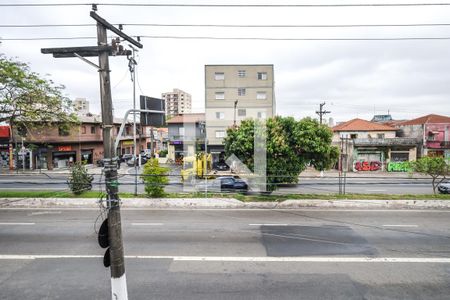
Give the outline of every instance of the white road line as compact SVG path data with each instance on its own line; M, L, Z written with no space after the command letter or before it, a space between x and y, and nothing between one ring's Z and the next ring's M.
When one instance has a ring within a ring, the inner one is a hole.
M1 223L0 224L1 225L35 225L35 223L28 223L12 222L3 222Z
M450 258L432 257L427 257L423 258L417 257L345 257L229 257L207 256L161 256L139 255L126 255L125 258L130 259L170 259L174 261L188 261L211 262L297 262L350 263L450 263ZM104 257L101 255L0 255L0 260L24 260L47 259L71 259L102 258Z
M36 212L33 212L28 215L38 215L53 214L61 214L61 211L40 211Z
M288 224L284 224L286 223L281 224L271 223L257 223L255 224L247 224L250 226L291 226Z
M165 224L161 223L131 223L132 226L162 226Z
M384 225L381 226L385 227L418 227L418 225L410 224L388 224Z

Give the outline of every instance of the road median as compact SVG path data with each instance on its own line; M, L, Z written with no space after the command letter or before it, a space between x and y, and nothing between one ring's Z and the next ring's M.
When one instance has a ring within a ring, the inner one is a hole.
M175 209L269 209L335 208L368 209L450 209L450 201L441 199L402 200L380 199L339 199L335 200L307 199L291 199L278 202L274 201L267 201L245 202L232 198L128 198L122 199L122 208ZM95 208L99 207L98 199L92 198L0 198L0 208Z

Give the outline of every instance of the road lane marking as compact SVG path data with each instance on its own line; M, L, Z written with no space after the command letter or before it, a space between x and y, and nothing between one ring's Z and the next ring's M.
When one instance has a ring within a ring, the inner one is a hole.
M162 226L165 224L161 223L131 223L132 226Z
M17 222L3 222L1 223L0 224L1 225L35 225L35 223L31 223Z
M384 225L381 226L385 227L418 227L418 225L410 224L388 224Z
M450 258L434 257L426 257L422 258L418 257L331 257L249 257L231 257L227 256L223 257L215 256L166 256L144 255L126 255L125 259L169 259L175 261L208 262L301 262L346 263L450 263ZM26 260L49 259L78 259L103 258L103 255L0 255L0 260Z
M40 211L38 212L33 212L29 214L30 216L35 215L39 215L54 214L61 214L61 211Z
M257 223L253 224L249 224L249 226L291 226L288 224L284 223L284 224L268 223Z

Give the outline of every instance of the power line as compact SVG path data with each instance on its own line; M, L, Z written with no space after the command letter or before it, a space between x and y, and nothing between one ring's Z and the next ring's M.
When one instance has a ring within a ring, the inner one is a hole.
M175 3L170 4L162 3L12 3L0 4L0 7L40 7L73 6L90 6L94 5L101 6L111 6L144 7L193 7L224 8L293 8L297 7L306 8L334 8L357 7L409 7L432 6L450 6L450 3L444 2L425 3L352 3L330 4L207 4L193 3L189 4Z
M140 38L159 39L164 39L207 40L249 40L272 41L402 41L425 40L449 40L450 37L413 37L371 38L281 38L259 37L225 37L203 36L161 36L139 35ZM66 40L89 39L94 39L97 37L91 36L82 36L78 37L44 37L22 38L0 38L0 41L24 41L47 40Z
M296 25L292 24L223 24L168 24L146 23L118 23L113 25L133 26L140 27L210 27L217 28L215 27L232 28L342 28L365 27L427 27L446 26L450 26L450 23L422 23L400 24L300 24ZM30 28L53 27L92 27L97 26L94 24L0 24L0 28Z

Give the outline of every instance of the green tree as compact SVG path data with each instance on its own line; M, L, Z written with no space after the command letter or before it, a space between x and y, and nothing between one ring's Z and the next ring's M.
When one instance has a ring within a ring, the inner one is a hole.
M76 195L78 195L84 192L92 189L92 186L93 176L89 174L84 164L80 163L76 163L71 167L70 171L70 175L68 180L68 184L71 191Z
M72 108L72 104L70 100L62 94L64 86L60 85L55 85L53 81L43 78L37 73L33 72L27 64L6 57L0 54L0 122L7 122L11 127L21 131L28 128L53 126L56 124L63 127L78 123L78 120L75 114L71 112Z
M326 125L320 125L315 119L307 118L297 121L291 117L283 117L277 116L266 120L267 174L267 189L270 191L275 190L278 183L297 183L299 174L306 169L307 165L311 165L319 170L329 169L337 160L339 152L337 147L331 145L332 136L332 132ZM227 136L224 140L225 148L225 152L227 156L234 154L252 171L254 171L254 136L255 120L249 119L241 122L241 126L227 129Z
M153 158L148 160L144 167L141 177L144 181L145 189L146 194L152 197L160 197L164 195L164 185L168 183L169 181L167 177L167 173L169 169L164 167L160 167L158 160L159 159Z
M423 174L431 176L432 180L433 193L436 194L436 189L439 184L446 179L446 178L450 173L450 169L449 162L445 159L441 157L430 157L426 156L421 158L414 162L410 162L410 166L413 171Z

